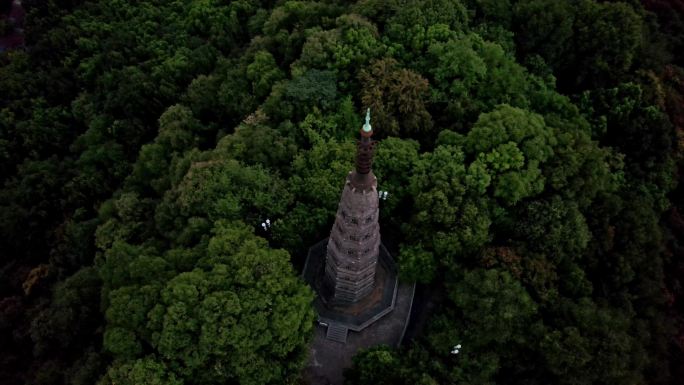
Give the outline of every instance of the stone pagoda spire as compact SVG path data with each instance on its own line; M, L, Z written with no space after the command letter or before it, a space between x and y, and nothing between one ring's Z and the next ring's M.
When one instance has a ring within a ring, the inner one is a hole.
M371 139L373 132L370 123L370 109L368 109L365 123L360 131L361 139L357 141L357 149L355 170L349 173L342 193L335 220L327 246L324 283L328 302L339 305L355 303L362 299L373 290L380 243L380 237L378 220L379 208L378 204L377 179L371 170L374 147L377 142Z

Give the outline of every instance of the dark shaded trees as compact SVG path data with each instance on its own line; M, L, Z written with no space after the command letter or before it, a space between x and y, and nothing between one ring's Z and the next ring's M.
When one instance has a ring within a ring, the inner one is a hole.
M359 80L362 86L361 99L363 106L372 109L374 122L378 129L379 135L395 136L400 135L421 138L432 128L432 120L425 106L428 93L428 82L418 74L407 69L397 68L398 64L396 60L389 58L373 62L369 71L362 70L359 75Z
M382 136L374 166L381 188L391 194L381 203L383 239L397 248L402 278L419 280L445 296L432 298L435 311L413 344L397 351L379 347L360 354L349 378L352 383L611 383L672 382L666 357L681 357L681 348L668 343L674 334L671 319L678 305L677 241L661 227L661 213L678 203L676 166L682 160L681 7L670 1L577 1L365 1L353 3L304 1L196 2L187 6L165 0L153 2L25 1L27 50L0 53L0 247L0 372L4 383L78 384L103 383L281 383L295 380L311 325L310 294L297 280L291 266L299 266L308 247L328 234L345 175L352 168L353 142L364 109L371 106L373 128ZM448 353L455 342L465 346L458 357ZM266 217L273 223L268 231L258 227Z

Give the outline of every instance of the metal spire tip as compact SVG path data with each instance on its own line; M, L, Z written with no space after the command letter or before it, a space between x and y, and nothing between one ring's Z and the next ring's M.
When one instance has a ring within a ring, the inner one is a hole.
M363 126L363 131L366 132L370 132L372 131L372 127L370 123L370 108L368 108L366 114L365 120L365 124Z

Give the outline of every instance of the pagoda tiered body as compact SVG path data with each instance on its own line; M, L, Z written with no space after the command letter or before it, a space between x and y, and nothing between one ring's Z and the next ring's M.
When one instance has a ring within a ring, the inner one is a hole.
M324 336L317 334L311 356L320 356L324 360L334 360L339 358L338 346L329 344L346 343L350 330L353 346L345 354L352 352L357 348L381 345L396 345L402 340L410 314L415 285L399 283L396 265L390 253L381 240L378 218L379 214L379 195L377 189L377 180L371 169L374 150L376 142L371 139L373 133L370 123L370 113L368 109L357 147L355 168L347 174L330 236L310 247L301 276L317 294L313 302L321 326L327 328ZM318 374L320 367L315 358L310 369Z
M335 303L354 303L366 296L373 289L376 267L378 260L380 241L378 218L378 194L376 189L377 185L372 172L368 176L373 180L367 188L360 188L354 184L354 171L347 178L328 243L327 248L325 271L325 284L330 293L330 300Z
M371 170L373 150L376 142L371 139L372 130L367 116L367 122L361 130L361 137L357 145L356 168L348 174L341 197L335 220L327 246L325 265L325 285L330 302L337 304L350 304L360 301L373 290L380 245L380 234L378 221L379 203L377 188L377 179Z

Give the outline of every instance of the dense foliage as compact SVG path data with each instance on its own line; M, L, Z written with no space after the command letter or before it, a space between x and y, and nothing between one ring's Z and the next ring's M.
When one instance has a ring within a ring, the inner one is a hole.
M4 384L298 384L314 326L313 294L298 276L307 248L329 233L345 176L351 168L362 112L370 106L379 146L373 169L389 198L380 205L383 241L396 250L402 279L419 282L418 308L408 341L399 349L378 347L358 353L347 375L349 384L666 384L684 380L684 184L680 183L684 140L684 8L679 1L517 0L210 1L24 0L26 48L0 52L0 382ZM274 225L266 231L259 224L268 217Z

